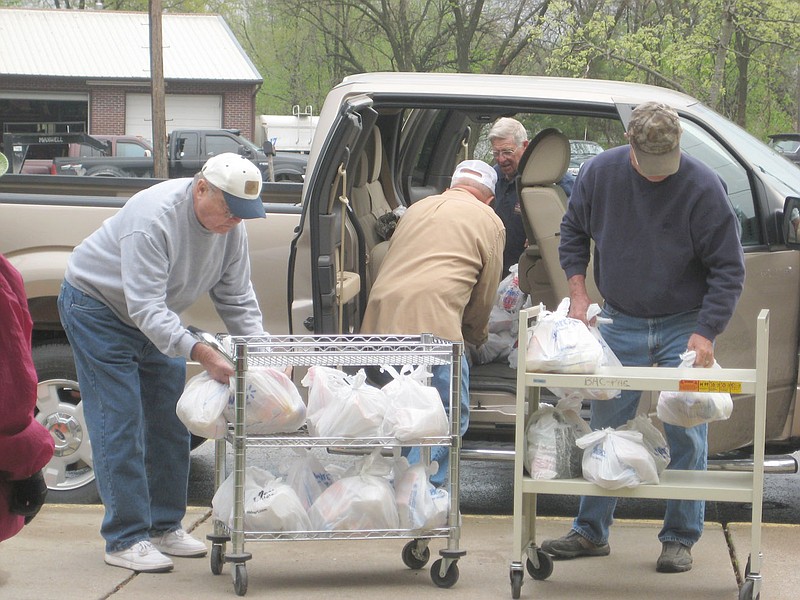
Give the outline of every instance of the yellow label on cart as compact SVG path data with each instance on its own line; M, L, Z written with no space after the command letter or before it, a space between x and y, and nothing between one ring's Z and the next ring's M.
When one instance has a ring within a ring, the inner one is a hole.
M721 393L738 394L742 393L742 383L734 381L730 382L722 381L696 380L679 380L679 391L690 392L715 393Z

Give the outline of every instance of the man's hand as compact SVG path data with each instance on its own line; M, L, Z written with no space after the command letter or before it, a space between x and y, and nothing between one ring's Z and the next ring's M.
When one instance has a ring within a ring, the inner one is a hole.
M227 385L234 374L234 368L230 361L210 346L203 343L199 342L192 347L191 358L201 364L208 373L210 377L219 382Z
M29 524L39 511L44 503L48 490L42 472L40 471L26 479L10 481L12 488L9 508L11 513L21 515L25 517L25 525Z
M586 290L585 283L585 276L581 275L575 275L568 280L570 292L570 306L568 316L571 318L577 319L589 325L587 318L587 312L591 301Z
M697 355L693 366L701 368L709 368L713 366L714 362L714 351L712 342L706 338L695 333L690 336L687 346L687 350L694 350Z

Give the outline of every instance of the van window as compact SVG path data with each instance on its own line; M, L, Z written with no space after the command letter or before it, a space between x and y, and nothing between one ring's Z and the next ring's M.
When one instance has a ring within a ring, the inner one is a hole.
M741 241L743 246L756 245L761 244L761 232L759 227L754 204L754 196L746 170L728 151L703 129L690 121L682 120L683 133L681 137L681 148L683 152L700 160L716 172L726 185L730 201L734 211L739 219L741 227Z

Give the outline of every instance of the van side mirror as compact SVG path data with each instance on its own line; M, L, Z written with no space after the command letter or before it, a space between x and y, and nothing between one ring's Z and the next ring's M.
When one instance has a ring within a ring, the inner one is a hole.
M782 221L782 230L786 246L791 249L800 250L800 198L790 197L786 199L784 207Z

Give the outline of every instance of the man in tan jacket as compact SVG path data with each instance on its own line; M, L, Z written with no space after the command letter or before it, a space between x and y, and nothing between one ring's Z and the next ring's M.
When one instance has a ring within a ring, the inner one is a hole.
M370 294L362 325L362 333L418 335L429 332L444 339L480 346L488 339L488 321L501 275L505 233L502 222L489 205L493 198L497 176L495 170L482 160L466 160L455 168L450 188L440 195L431 196L414 203L400 219ZM460 432L464 435L469 421L469 371L465 353L462 359ZM450 388L450 370L448 366L433 367L433 382L447 408ZM442 485L448 471L448 448L435 447L431 458L439 463L439 470L431 479L435 485ZM409 457L411 462L418 461L418 449L414 448Z

